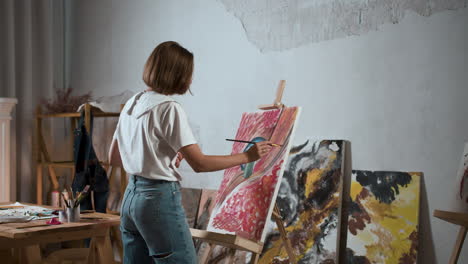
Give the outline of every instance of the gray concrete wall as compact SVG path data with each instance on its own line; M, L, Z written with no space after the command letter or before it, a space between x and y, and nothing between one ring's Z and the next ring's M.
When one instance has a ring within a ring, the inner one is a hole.
M467 0L313 0L297 0L293 1L277 0L259 0L255 1L245 0L219 0L225 5L226 10L235 15L241 22L249 40L262 51L279 51L297 47L311 43L356 35L361 35L379 29L382 25L400 23L409 10L422 16L429 16L436 13L448 10L455 10L467 7Z
M463 142L468 140L468 64L468 10L458 1L444 1L457 4L457 8L442 8L429 14L413 8L399 8L396 25L383 18L369 24L367 29L337 34L316 33L316 37L291 36L282 28L291 26L293 15L273 23L268 15L260 22L257 17L252 23L258 32L258 42L252 40L252 31L239 13L251 14L250 1L240 1L246 6L228 6L233 1L191 1L187 0L165 1L100 1L83 0L71 2L70 8L72 17L69 66L71 87L83 91L93 90L95 96L114 95L126 90L139 91L145 88L141 78L143 64L155 45L165 40L175 40L194 52L196 65L192 89L194 96L186 95L178 99L184 106L196 130L204 152L210 154L221 154L230 152L230 146L223 139L233 137L242 111L254 111L257 105L271 102L279 79L288 80L283 103L304 106L296 137L297 144L308 138L340 138L352 141L353 165L354 169L421 171L425 172L423 196L420 259L421 263L447 263L455 238L457 227L431 217L433 209L449 209L453 207L454 181L463 148ZM217 188L223 173L193 174L186 168L183 186ZM338 18L331 14L323 19L318 29L304 21L298 22L301 26L323 31ZM296 13L301 11L301 1L277 1L284 6L296 5ZM278 42L271 41L265 32L278 32L282 34ZM459 263L468 263L468 254L464 249ZM286 45L280 41L289 38L298 38ZM379 2L380 1L355 1L351 2Z

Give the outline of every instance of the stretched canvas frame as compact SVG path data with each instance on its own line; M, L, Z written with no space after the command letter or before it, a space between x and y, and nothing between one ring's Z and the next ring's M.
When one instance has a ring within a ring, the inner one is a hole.
M256 162L234 167L225 170L223 180L217 194L215 205L208 226L208 231L230 234L235 234L256 241L264 241L266 235L264 227L266 222L271 216L280 184L290 146L294 133L294 128L300 113L300 107L285 107L281 109L250 113L244 113L235 138L240 140L255 141L269 140L274 143L282 145L281 147L274 147L270 153ZM234 142L232 154L240 153L246 151L253 144Z
M418 172L370 171L369 171L353 170L351 180L350 199L348 209L348 216L346 256L346 263L417 263L419 232L420 185L422 173Z
M345 154L346 142L342 140L325 140L317 141L309 140L304 143L291 149L279 192L276 202L283 220L289 241L295 253L298 263L338 263L340 229L341 219L341 210L344 172L345 168ZM272 218L268 225L268 233L263 251L258 264L275 263L282 263L289 259L285 248L282 244L279 232Z

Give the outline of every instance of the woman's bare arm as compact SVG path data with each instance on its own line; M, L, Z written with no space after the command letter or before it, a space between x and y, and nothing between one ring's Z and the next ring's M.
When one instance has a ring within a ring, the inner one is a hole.
M208 172L221 170L247 163L252 162L259 159L268 153L271 149L270 142L266 141L256 143L256 144L251 148L246 152L237 154L216 156L214 155L204 155L197 144L189 145L182 148L179 151L183 156L195 172Z
M123 167L119 149L117 140L115 139L113 139L113 140L110 147L108 155L108 159L111 166Z

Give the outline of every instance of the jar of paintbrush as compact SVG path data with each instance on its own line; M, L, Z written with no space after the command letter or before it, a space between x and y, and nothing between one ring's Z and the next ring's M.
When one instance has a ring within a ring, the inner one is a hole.
M79 222L80 220L80 203L88 194L90 186L86 185L83 191L74 194L71 188L69 193L67 190L66 194L62 193L62 196L65 207L65 211L59 212L59 221L62 222Z

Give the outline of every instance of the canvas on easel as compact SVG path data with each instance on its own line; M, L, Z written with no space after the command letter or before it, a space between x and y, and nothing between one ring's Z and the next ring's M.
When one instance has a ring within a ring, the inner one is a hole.
M341 140L329 140L315 141L309 140L302 144L291 148L281 185L276 202L286 229L287 235L292 247L296 254L298 263L338 263L338 240L340 229L339 213L341 208L345 153L345 142ZM267 227L267 235L263 251L259 261L260 264L279 263L285 263L290 259L283 244L277 227L272 218Z
M296 263L296 257L287 238L281 217L274 203L284 169L284 160L289 151L300 111L300 107L286 107L281 102L282 95L285 87L285 81L281 79L273 104L261 105L258 109L265 110L275 110L252 113L245 113L242 118L233 147L233 153L245 152L257 142L265 140L272 142L273 150L259 160L226 170L221 187L217 193L215 204L207 230L190 229L193 238L209 243L208 248L200 259L200 263L218 263L223 259L210 260L214 249L220 246L224 247L226 258L229 264L235 263L238 251L251 252L249 264L256 264L263 249L265 234L264 229L266 220L273 216L279 228L284 245L287 249L292 264ZM242 136L246 138L238 138Z
M209 231L225 234L234 234L253 241L264 241L266 235L264 231L265 224L272 214L275 200L281 179L290 145L291 140L294 134L294 127L300 111L300 107L283 107L281 109L243 114L235 139L253 141L269 140L274 143L282 145L279 147L273 147L270 153L258 161L235 167L225 170L223 179L217 194L215 204L208 226ZM232 154L244 152L253 145L245 143L235 142L233 146Z

